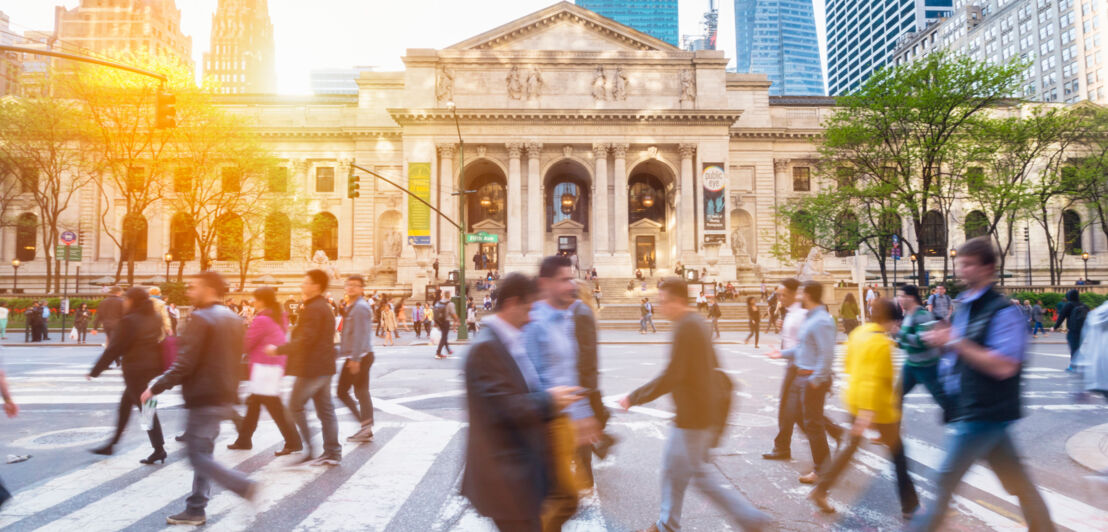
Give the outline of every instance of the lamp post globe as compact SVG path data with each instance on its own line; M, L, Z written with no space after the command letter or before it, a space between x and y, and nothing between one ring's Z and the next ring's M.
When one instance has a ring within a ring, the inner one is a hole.
M166 274L165 272L165 277L167 284L169 280L169 271L170 265L173 259L172 254L167 252L164 256L165 268Z
M1081 256L1084 264L1084 278L1086 284L1089 280L1088 275L1088 261L1091 255L1087 252L1083 252Z
M952 248L949 252L949 257L950 255L952 263L951 266L951 278L954 283L957 283L957 275L956 264L953 264L955 259L957 255L957 250Z
M18 269L22 262L18 259L13 259L11 263L13 270L13 293L15 293L17 289L18 281Z

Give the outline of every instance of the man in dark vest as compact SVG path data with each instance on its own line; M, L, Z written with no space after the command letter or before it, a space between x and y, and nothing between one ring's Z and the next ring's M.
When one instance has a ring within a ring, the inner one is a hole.
M979 459L986 460L1007 490L1018 498L1026 523L1031 531L1054 531L1047 507L1020 461L1009 428L1020 416L1020 382L1022 366L1025 359L1028 333L1021 311L1010 303L1009 299L993 289L998 258L995 248L986 236L968 240L957 250L956 265L958 278L965 283L966 289L961 293L949 326L938 327L923 334L925 343L946 350L938 369L946 392L952 398L951 431L944 446L948 453L939 469L934 503L910 523L908 530L914 532L938 530L955 489L970 467Z

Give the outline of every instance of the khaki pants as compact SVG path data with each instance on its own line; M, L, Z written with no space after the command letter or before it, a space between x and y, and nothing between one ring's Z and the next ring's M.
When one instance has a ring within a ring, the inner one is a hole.
M551 452L551 489L544 502L542 516L542 530L546 532L559 531L562 527L577 511L579 486L574 470L574 463L576 448L574 427L568 416L563 415L556 418L548 424L549 441Z

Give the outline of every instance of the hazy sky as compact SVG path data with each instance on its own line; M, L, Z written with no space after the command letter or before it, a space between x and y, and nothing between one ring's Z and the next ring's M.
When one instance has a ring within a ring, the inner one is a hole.
M373 65L384 71L403 68L401 58L407 48L442 48L553 4L552 0L269 0L269 9L275 30L278 89L281 93L304 94L309 92L308 75L315 68ZM79 0L0 0L0 10L10 16L13 31L22 32L28 29L49 30L53 28L54 5L77 6ZM182 29L192 38L194 59L197 65L202 65L202 54L209 49L211 17L216 10L217 0L176 0L182 12ZM682 34L701 33L701 19L709 0L680 0L680 30ZM734 54L733 0L724 0L720 3L720 30L717 46L732 58ZM825 57L824 0L815 0L816 21L821 45L821 56Z

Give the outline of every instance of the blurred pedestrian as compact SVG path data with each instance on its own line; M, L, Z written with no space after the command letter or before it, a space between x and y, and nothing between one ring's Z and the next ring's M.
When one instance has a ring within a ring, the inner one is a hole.
M711 322L712 331L714 332L714 338L720 338L719 320L721 319L722 315L720 307L715 295L709 297L708 315L707 315Z
M525 348L522 327L528 323L532 302L539 293L534 281L519 273L510 273L499 282L493 316L486 316L484 329L467 352L465 363L466 402L469 420L461 492L479 513L492 519L500 532L537 532L542 530L541 513L549 482L549 472L545 464L550 453L545 424L579 398L576 388L561 386L544 389L536 369Z
M1078 364L1082 369L1084 374L1086 391L1099 394L1108 400L1108 302L1105 302L1089 313L1084 326L1084 336L1079 352Z
M163 325L163 332L162 339L173 334L173 328L170 316L169 316L166 303L162 300L160 288L155 286L149 289L150 299L156 314L162 319Z
M781 332L779 322L785 316L788 305L782 304L781 297L781 289L779 284L777 288L771 293L766 301L767 303L767 327L765 333L769 333L771 328L777 333Z
M933 314L936 319L943 320L949 319L953 311L953 302L949 295L946 294L946 286L941 284L935 287L934 293L929 296L927 300L927 310Z
M241 319L220 303L228 287L219 273L208 271L196 275L189 284L188 295L194 306L186 333L180 340L178 355L172 367L143 393L140 401L144 403L153 396L180 384L188 415L185 440L188 457L194 471L193 492L186 500L186 511L167 517L167 524L203 525L206 521L205 509L210 498L210 485L212 480L247 500L254 500L258 487L241 472L223 467L213 459L213 452L221 421L229 417L232 405L237 399L237 371L243 351L243 327Z
M381 328L383 333L384 345L390 346L394 345L394 337L397 327L397 320L391 302L389 298L384 298L381 307Z
M646 329L649 324L652 333L657 333L657 331L653 321L654 308L648 298L642 298L640 306L640 312L641 316L640 321L640 334L646 334Z
M719 365L706 322L688 306L688 286L683 279L667 279L659 294L661 315L673 323L670 360L662 374L621 399L620 404L624 410L640 404L648 403L666 394L672 394L676 410L673 426L666 444L662 467L662 497L660 514L656 522L646 531L679 531L685 492L690 481L716 505L726 512L733 522L745 530L760 530L771 523L771 518L747 501L714 466L707 463L709 451L718 436L719 425L725 422L726 411L720 412L718 378L728 378L719 369Z
M1031 310L1032 330L1031 328L1033 338L1037 338L1039 333L1045 333L1045 330L1042 324L1044 320L1044 311L1042 305L1041 300L1036 300Z
M848 292L845 296L840 308L840 316L843 332L849 335L859 324L860 311L857 300L852 292Z
M177 328L179 323L180 317L180 312L175 303L170 302L167 306L166 310L170 320L171 328L171 334L176 337L177 334Z
M82 344L87 342L88 325L92 317L92 314L88 307L87 303L81 303L74 314L74 327L77 331L77 343Z
M0 340L7 340L6 332L10 311L8 307L6 302L0 300Z
M98 304L93 323L94 335L97 328L102 329L105 335L105 343L109 342L117 324L122 317L123 313L123 302L120 296L123 292L121 287L117 286L111 286L108 291L109 295Z
M978 459L986 459L1006 490L1018 498L1027 526L1034 531L1054 531L1047 506L1020 461L1009 427L1021 417L1020 394L1022 367L1026 359L1028 336L1019 310L1011 306L1007 299L993 288L999 256L988 237L978 237L967 241L959 247L955 261L957 276L965 285L949 325L943 324L923 334L926 344L947 350L940 364L940 374L946 393L955 399L955 407L944 447L947 453L938 469L934 502L914 518L906 530L913 532L940 530L950 500L962 478Z
M615 441L613 437L603 432L610 415L603 402L599 384L598 351L598 329L596 319L596 309L589 303L591 299L587 284L577 281L577 299L570 307L573 321L572 326L578 349L577 366L579 384L582 388L589 407L598 424L599 435L597 441L578 446L575 465L579 486L583 489L591 489L594 485L594 477L592 467L592 454L596 454L602 459L607 456L608 451Z
M97 377L115 361L121 360L125 388L119 404L116 429L112 438L105 444L92 450L94 454L111 455L128 422L133 408L138 407L140 411L147 406L140 397L151 381L160 375L163 369L160 343L162 336L161 319L156 313L145 289L133 286L127 292L123 304L124 314L107 346L86 377L90 380ZM165 460L167 454L164 448L164 438L156 411L147 433L154 452L140 462L147 464Z
M755 342L755 347L758 348L760 339L760 310L755 297L748 295L746 302L748 321L748 325L750 330L748 335L744 341L745 344L748 344L752 336Z
M435 356L436 359L441 359L453 353L449 345L448 339L450 330L453 324L457 322L457 314L451 301L450 302L449 294L443 291L440 300L433 306L433 318L436 327L440 330L441 336ZM441 354L445 348L447 355Z
M350 275L345 282L345 290L349 303L345 309L339 354L344 360L337 387L337 396L351 411L360 423L360 429L353 435L346 440L359 443L371 441L373 437L374 412L369 387L370 370L375 358L372 345L372 311L364 297L364 278L360 275ZM354 393L354 399L349 395L352 388Z
M467 331L475 333L478 331L477 308L474 302L470 301L467 305Z
M0 367L0 394L3 400L3 409L8 418L15 418L18 414L19 408L12 398L7 382L5 373L2 367ZM0 481L0 509L6 501L12 496Z
M897 343L906 355L901 378L901 400L919 384L924 386L942 410L944 423L949 421L953 407L939 380L938 367L941 351L926 344L922 337L923 333L935 325L935 316L923 306L917 286L905 284L898 288L898 297L904 312L904 317L896 334Z
M417 339L420 337L425 319L426 311L423 302L417 302L417 303L413 310L413 328ZM428 330L428 335L430 334L430 330ZM371 315L372 317L372 310Z
M1070 354L1070 362L1066 370L1072 372L1076 370L1074 363L1081 342L1082 330L1090 308L1079 300L1079 292L1075 289L1071 289L1065 295L1065 301L1060 310L1057 319L1052 328L1052 332L1058 331L1068 320L1066 338Z
M809 496L818 508L828 514L835 511L827 500L827 495L849 463L864 437L866 430L872 427L880 434L882 444L888 446L893 459L902 514L908 520L920 506L918 496L908 472L908 465L899 434L900 398L895 385L896 374L892 359L893 342L886 336L897 327L895 317L896 311L892 302L884 298L877 298L872 305L871 321L852 332L848 337L844 362L849 378L844 394L844 402L853 419L849 442L820 473L820 480Z
M261 409L264 405L284 438L284 446L274 454L282 456L303 450L300 438L281 401L279 385L287 364L287 356L268 356L264 349L269 345L281 346L286 342L287 320L276 298L276 293L271 287L260 287L253 292L253 305L256 311L245 333L243 350L248 356L250 371L249 380L251 389L246 401L246 414L238 428L238 438L227 448L238 450L252 450L252 438L259 420Z
M266 348L266 355L288 355L287 373L296 377L289 399L289 408L296 423L306 452L303 461L310 461L313 455L312 436L305 410L307 400L312 400L320 423L323 443L323 453L311 464L319 466L331 466L340 464L342 448L337 436L337 420L331 396L331 381L335 371L335 359L334 336L336 330L334 312L322 295L328 289L329 275L322 270L314 269L307 272L300 285L303 301L297 326L292 331L289 343L279 346L271 345Z

